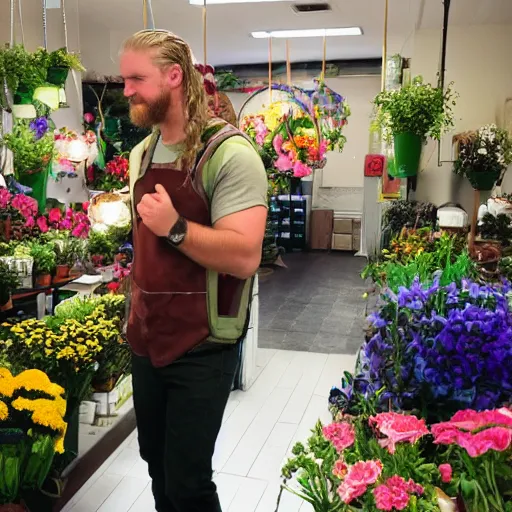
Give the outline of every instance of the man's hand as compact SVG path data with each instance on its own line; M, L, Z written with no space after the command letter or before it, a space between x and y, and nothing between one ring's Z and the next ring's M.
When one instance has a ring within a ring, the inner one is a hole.
M155 187L155 193L149 194L145 194L137 206L137 210L145 225L156 235L165 238L178 219L179 215L174 206L170 197L162 185L158 184Z

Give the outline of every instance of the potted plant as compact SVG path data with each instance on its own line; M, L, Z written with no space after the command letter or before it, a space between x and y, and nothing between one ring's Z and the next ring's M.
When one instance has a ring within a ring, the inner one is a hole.
M500 176L512 162L512 141L509 134L506 130L500 129L494 124L483 126L478 131L465 134L459 138L458 157L454 164L454 173L466 177L475 190L488 191L492 189Z
M40 212L44 211L46 203L46 186L49 166L54 156L54 137L47 118L41 117L30 121L23 119L18 119L15 123L12 133L4 135L2 143L14 153L14 168L17 181L31 188L31 194L38 202Z
M28 52L22 45L18 44L11 48L7 45L0 49L0 83L6 83L8 88L13 95L15 104L30 104L36 88L44 84L46 77L47 68L41 65L32 53Z
M377 109L377 114L373 126L374 130L379 128L383 130L384 138L394 142L395 155L394 176L399 177L406 177L415 176L418 172L421 155L422 147L428 137L439 140L444 132L454 126L452 108L455 104L456 94L452 89L451 83L445 91L439 87L434 87L430 84L424 84L422 77L416 77L411 84L400 89L380 92L373 101Z
M64 47L48 54L48 66L47 77L46 79L48 83L61 87L65 85L68 75L70 69L82 72L86 70L81 63L79 56L77 54L68 52Z
M70 270L77 258L76 249L76 245L74 239L68 238L69 239L57 241L55 246L56 262L56 280L61 280L69 277Z
M31 255L34 261L34 273L36 281L36 286L47 287L51 285L51 276L56 266L56 256L54 246L53 244L47 244L43 245L38 243L33 243L31 246Z
M0 260L0 311L6 311L12 308L12 300L11 295L13 290L16 289L19 283L19 279L17 273L13 270L11 268L8 263Z

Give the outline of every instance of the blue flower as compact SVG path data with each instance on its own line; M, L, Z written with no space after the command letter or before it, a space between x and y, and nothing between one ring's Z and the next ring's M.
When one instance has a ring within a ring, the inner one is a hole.
M46 117L40 117L33 120L30 124L30 129L35 132L35 140L39 140L45 135L49 128L48 121Z

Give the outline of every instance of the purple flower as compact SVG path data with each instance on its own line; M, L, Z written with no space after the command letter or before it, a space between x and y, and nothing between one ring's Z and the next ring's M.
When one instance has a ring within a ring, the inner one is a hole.
M48 123L48 121L46 117L40 117L33 120L30 124L30 129L35 132L35 140L39 140L40 139L45 135L49 128Z

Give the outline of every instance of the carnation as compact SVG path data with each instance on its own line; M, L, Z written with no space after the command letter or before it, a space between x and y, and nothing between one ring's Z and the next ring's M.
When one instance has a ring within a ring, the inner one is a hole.
M338 488L338 493L344 503L348 504L358 497L364 494L369 486L375 483L381 474L383 467L380 460L371 460L369 461L360 461L349 467L344 480Z
M348 423L333 423L323 428L323 434L325 438L331 442L339 453L345 449L353 445L355 438L355 431L353 426Z

